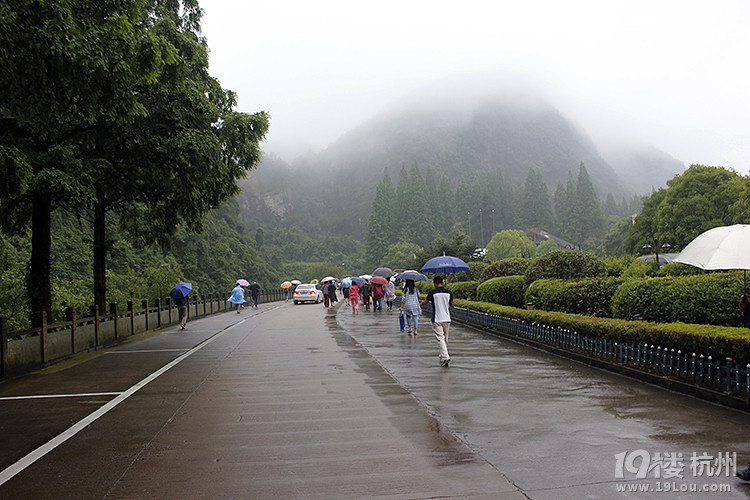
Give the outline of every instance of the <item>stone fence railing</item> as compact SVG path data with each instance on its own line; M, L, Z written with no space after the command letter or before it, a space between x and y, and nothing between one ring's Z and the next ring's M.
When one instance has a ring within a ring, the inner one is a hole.
M138 308L133 302L128 302L124 310L119 308L118 304L112 303L108 312L104 314L94 305L88 317L80 317L74 308L67 308L65 321L52 324L47 323L46 312L35 313L33 327L25 330L9 332L7 328L7 319L0 316L0 380L18 376L68 358L76 354L114 345L131 336L177 324L179 316L177 308L168 297L163 302L158 299L151 305L145 299ZM227 311L230 307L225 293L189 296L188 316L194 318ZM261 290L260 303L285 300L285 290Z

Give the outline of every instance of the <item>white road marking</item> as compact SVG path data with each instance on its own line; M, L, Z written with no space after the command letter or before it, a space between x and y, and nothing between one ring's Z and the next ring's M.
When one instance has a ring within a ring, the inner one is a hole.
M0 486L51 451L69 439L134 394L139 390L193 354L220 337L232 328L245 322L247 319L242 319L225 328L175 359L163 367L149 375L98 409L46 443L42 445L0 472Z
M186 349L156 349L152 350L122 350L110 351L105 354L129 354L150 353L173 352L183 352L188 350Z
M35 395L13 396L0 397L0 401L18 400L39 399L69 398L84 397L109 396L117 396L123 393L120 392L100 392L96 393L89 393L67 394L49 394Z

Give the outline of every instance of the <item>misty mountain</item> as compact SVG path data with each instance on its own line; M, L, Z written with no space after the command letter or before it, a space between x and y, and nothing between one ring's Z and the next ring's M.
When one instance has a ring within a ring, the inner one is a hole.
M628 147L622 146L609 150L603 150L602 153L609 163L619 175L628 188L639 195L648 195L653 191L665 187L667 181L672 179L676 175L682 173L686 168L684 164L666 153L651 146L639 146L633 145Z
M396 183L401 169L416 163L422 172L429 167L436 181L444 173L454 188L461 178L470 183L483 179L486 173L500 169L505 179L515 186L521 186L532 168L541 175L552 195L558 183L566 183L569 173L576 174L583 162L602 201L611 192L616 200L632 197L633 190L648 185L639 195L650 191L650 185L661 186L664 175L653 177L652 174L676 167L667 156L656 151L619 153L618 167L635 172L625 181L601 155L589 137L551 105L541 100L524 98L477 101L471 108L450 101L399 107L383 113L345 134L324 151L299 158L290 164L270 154L245 183L240 200L244 216L261 224L294 227L313 233L344 235L363 238L376 187L386 168Z

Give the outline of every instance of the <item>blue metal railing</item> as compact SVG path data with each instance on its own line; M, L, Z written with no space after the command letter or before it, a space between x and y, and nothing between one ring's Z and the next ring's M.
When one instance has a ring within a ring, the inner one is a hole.
M451 314L454 319L491 331L495 331L551 346L561 350L568 351L691 383L724 393L750 398L750 364L743 367L730 358L722 360L694 353L690 354L665 347L644 344L624 343L602 338L579 335L576 331L535 323L529 323L522 320L507 318L463 308L454 307Z

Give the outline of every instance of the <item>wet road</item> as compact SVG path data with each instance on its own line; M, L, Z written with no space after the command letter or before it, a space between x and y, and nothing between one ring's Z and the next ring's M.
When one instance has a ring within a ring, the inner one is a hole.
M238 315L228 312L189 323L187 331L174 329L0 385L0 498L388 498L677 499L750 498L750 486L715 465L718 454L735 453L742 467L750 457L748 415L603 372L456 324L450 329L451 368L438 366L437 346L423 317L417 339L399 332L396 312L353 314L343 307L328 312L320 305L276 303ZM66 439L27 464L22 457L64 434ZM650 462L645 479L634 479L643 457ZM108 407L107 411L71 434L72 427ZM620 456L624 478L615 477Z
M750 415L610 374L453 323L449 345L452 361L448 370L438 365L437 344L424 317L417 338L399 332L396 311L354 315L342 308L328 327L346 331L401 384L468 445L483 456L532 499L635 498L750 498L750 485L733 477L733 468L722 465L720 458L735 452L740 469L750 460ZM646 456L651 469L643 480L624 467L627 461L634 472ZM621 453L622 479L616 477L617 455ZM618 488L646 488L651 490L618 492Z

